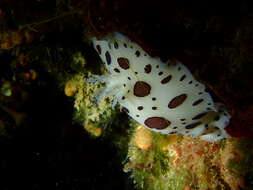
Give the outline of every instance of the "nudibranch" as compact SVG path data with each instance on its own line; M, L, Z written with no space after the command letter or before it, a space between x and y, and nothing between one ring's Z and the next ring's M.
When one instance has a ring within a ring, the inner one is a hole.
M205 86L195 79L186 66L178 61L169 61L163 62L160 58L152 57L142 49L139 45L120 33L112 33L112 34L100 40L93 38L93 45L104 64L108 73L102 76L94 75L87 80L91 85L100 82L106 84L97 95L95 100L99 101L105 97L110 97L112 102L113 107L119 102L121 109L138 122L148 128L156 132L164 134L177 134L190 135L194 137L199 137L204 140L212 142L220 140L229 136L224 129L228 124L231 117L223 104L214 102L209 92L207 91Z

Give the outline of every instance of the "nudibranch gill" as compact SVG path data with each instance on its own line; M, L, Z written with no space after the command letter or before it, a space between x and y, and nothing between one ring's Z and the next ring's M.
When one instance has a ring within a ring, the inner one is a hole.
M231 117L223 104L214 102L211 96L204 85L197 81L187 68L187 67L178 61L170 61L164 62L159 58L148 55L139 45L120 33L113 33L100 40L94 38L92 41L95 49L104 63L108 73L102 76L94 75L87 80L91 85L99 82L105 83L105 87L100 90L95 99L98 101L105 97L110 97L112 102L113 107L119 102L121 109L138 122L150 129L156 132L164 134L177 134L190 135L194 137L199 137L204 140L212 142L220 140L229 136L224 129L228 124Z

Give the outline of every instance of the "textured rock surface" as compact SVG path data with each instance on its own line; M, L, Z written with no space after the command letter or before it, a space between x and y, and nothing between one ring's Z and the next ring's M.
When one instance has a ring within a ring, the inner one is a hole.
M233 139L224 141L220 143L211 143L200 140L193 139L185 136L160 136L152 132L147 131L143 126L138 126L135 131L130 142L128 156L129 160L125 165L125 171L130 172L136 184L140 189L153 190L173 189L182 190L195 190L199 189L204 190L217 190L215 189L229 190L252 189L252 184L251 179L253 174L251 161L253 156L252 147L252 141L244 139Z

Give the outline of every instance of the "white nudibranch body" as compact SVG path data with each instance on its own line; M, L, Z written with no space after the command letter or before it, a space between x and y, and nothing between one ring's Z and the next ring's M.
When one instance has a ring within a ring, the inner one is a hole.
M215 103L210 95L206 90L205 86L196 80L187 68L182 63L175 61L162 62L159 58L154 58L150 56L137 44L131 41L126 37L118 33L113 34L101 40L93 39L93 44L100 57L105 64L108 74L101 76L96 75L88 79L88 82L92 84L99 82L103 82L107 85L98 93L97 100L98 101L105 97L111 97L113 108L118 102L122 110L141 124L156 132L164 134L177 134L190 135L194 137L198 137L211 142L229 137L224 128L229 124L230 116L222 103Z

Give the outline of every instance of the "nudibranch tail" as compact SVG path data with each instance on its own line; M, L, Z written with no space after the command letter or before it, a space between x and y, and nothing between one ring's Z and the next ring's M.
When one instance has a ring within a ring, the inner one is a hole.
M177 134L190 135L194 137L200 136L203 140L214 141L229 137L226 133L224 129L228 124L231 117L222 104L214 102L211 96L204 85L197 81L185 65L177 61L169 61L165 63L158 58L151 57L137 44L131 41L126 37L118 33L113 34L101 40L93 39L93 44L100 57L104 63L108 73L102 78L101 82L105 82L106 88L100 97L113 96L113 104L119 103L122 109L130 116L141 124L154 131L165 134Z

